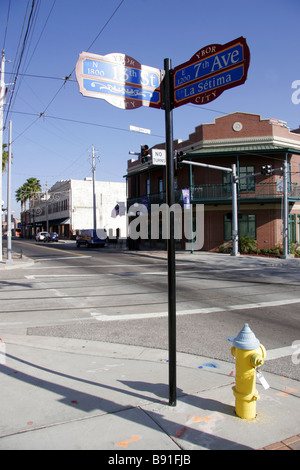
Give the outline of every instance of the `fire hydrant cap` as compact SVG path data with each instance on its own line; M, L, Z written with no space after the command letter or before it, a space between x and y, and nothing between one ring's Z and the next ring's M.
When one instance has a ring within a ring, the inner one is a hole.
M233 346L239 349L246 350L252 350L257 348L260 346L260 342L256 337L252 331L247 323L246 322L243 328L240 332L237 337L233 339Z

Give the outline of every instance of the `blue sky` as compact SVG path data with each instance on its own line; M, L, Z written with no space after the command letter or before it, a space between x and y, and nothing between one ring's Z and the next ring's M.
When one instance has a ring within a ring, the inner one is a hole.
M199 0L111 0L35 0L36 12L21 64L9 116L5 110L6 125L11 119L13 128L13 157L12 177L13 209L18 217L19 207L14 201L15 190L32 176L40 180L43 190L61 179L81 179L91 175L91 151L94 144L98 156L96 174L98 180L111 181L124 181L130 151L139 151L141 145L146 144L151 147L165 139L165 114L163 110L144 107L133 110L122 110L100 99L84 97L80 94L74 71L79 54L88 50L95 54L104 55L115 52L124 53L144 65L164 69L164 58L171 58L173 68L185 62L203 47L212 44L224 44L243 35L247 39L251 57L246 84L226 91L214 101L204 106L184 105L174 110L174 138L187 139L197 125L210 122L224 114L239 111L259 114L264 118L283 119L292 130L300 126L300 106L292 103L292 82L300 79L299 36L300 0L216 0L210 2ZM32 0L0 0L0 47L5 49L6 65L5 81L12 81L11 71L15 71L23 42ZM150 135L129 131L131 125L152 130ZM6 174L3 178L3 200L6 201ZM64 84L63 79L72 72L71 80ZM4 142L9 141L7 128L4 132Z

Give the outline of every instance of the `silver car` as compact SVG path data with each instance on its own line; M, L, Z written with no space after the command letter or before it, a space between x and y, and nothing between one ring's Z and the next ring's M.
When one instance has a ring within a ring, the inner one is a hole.
M47 232L40 232L39 233L38 232L36 236L36 240L37 242L41 241L44 241L45 237L46 237L50 234Z

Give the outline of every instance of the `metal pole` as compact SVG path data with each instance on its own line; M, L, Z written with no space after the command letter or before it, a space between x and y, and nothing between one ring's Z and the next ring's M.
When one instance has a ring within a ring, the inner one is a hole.
M183 160L183 163L190 165L190 169L193 166L197 166L214 169L233 173L232 174L232 235L233 247L232 256L239 256L240 254L238 250L238 242L239 238L238 233L238 209L237 188L237 184L238 180L236 170L236 166L237 165L233 164L231 170L230 168L213 165Z
M285 259L289 257L289 251L288 247L289 243L288 224L289 213L288 192L288 163L286 159L284 162L283 180L284 188L283 210L283 254L282 258L286 258Z
M198 166L202 167L215 169L223 171L232 172L232 169L227 167L224 167L213 165L201 163L189 161L187 160L183 160L182 163L187 164L194 166Z
M238 231L238 210L237 189L237 182L236 165L232 163L232 233L233 247L232 256L239 256L238 245L238 238L239 240Z
M96 201L95 182L95 150L93 145L92 150L92 160L93 178L93 226L94 232L97 228L96 207Z
M46 231L49 232L49 219L48 202L48 184L46 181Z
M192 166L191 164L189 170L190 188L190 202L191 220L191 237L193 237L193 212L192 195ZM195 253L194 252L193 243L193 238L191 238L191 246L192 246L191 250L191 254Z
M11 153L12 137L12 121L9 121L9 132L8 153L7 186L7 260L7 264L11 264L12 262L12 244L11 221L11 157L12 151Z
M0 161L1 161L0 184L0 263L3 259L2 250L2 164L3 142L3 122L4 104L6 92L4 79L5 63L5 59L4 50L2 50L1 66L0 83L0 152L1 156Z
M170 211L170 238L167 245L168 259L168 319L169 327L168 331L169 335L169 406L176 406L176 276L175 253L174 226L174 211ZM167 203L170 208L175 203L174 182L173 141L173 94L171 93L172 79L171 59L164 59L164 66L165 74L164 81L165 103L165 117L166 139L166 191Z

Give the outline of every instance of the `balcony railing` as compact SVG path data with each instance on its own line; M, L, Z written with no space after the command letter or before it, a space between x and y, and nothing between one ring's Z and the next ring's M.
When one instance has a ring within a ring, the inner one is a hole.
M230 203L232 199L232 189L231 184L213 184L209 185L202 185L192 186L190 189L190 199L191 203ZM279 200L283 197L283 193L280 189L277 183L258 183L248 190L238 190L238 197L241 202L246 201L257 202ZM161 193L157 194L152 194L148 196L144 196L128 199L128 207L136 202L146 205L157 204L161 204L165 202L165 193ZM296 183L289 184L289 199L295 201L300 201L300 185ZM182 189L175 189L175 203L183 203Z

